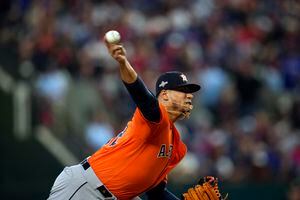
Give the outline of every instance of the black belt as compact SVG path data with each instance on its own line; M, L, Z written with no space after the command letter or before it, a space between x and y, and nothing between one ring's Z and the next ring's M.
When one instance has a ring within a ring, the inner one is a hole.
M97 190L106 198L108 198L113 197L113 196L107 188L103 185L97 188ZM84 170L88 170L86 169L90 168L90 165L88 161L87 160L86 158L85 160L84 160L80 163L84 169Z

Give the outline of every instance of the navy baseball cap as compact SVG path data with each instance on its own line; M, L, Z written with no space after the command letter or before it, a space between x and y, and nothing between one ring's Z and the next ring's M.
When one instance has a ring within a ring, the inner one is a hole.
M164 73L158 78L158 79L156 83L156 96L158 96L161 91L164 90L173 90L180 91L186 93L193 93L199 90L200 90L201 86L197 84L189 83L187 77L182 73L178 71L172 71Z

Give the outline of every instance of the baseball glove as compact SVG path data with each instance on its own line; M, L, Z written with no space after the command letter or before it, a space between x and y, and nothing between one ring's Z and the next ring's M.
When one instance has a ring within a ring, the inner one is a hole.
M188 191L182 195L182 199L185 200L224 200L228 199L228 194L223 198L220 193L219 191L218 184L218 179L211 176L206 176L208 177L201 178L196 186L193 187L188 189Z

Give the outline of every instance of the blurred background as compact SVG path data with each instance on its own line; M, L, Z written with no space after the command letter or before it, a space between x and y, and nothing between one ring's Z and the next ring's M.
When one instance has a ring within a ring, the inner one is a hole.
M159 73L171 70L178 70L186 73L189 79L202 85L202 91L195 95L193 112L190 119L176 124L190 152L169 177L170 190L178 196L202 176L211 175L219 177L222 191L228 192L231 200L266 200L300 200L300 109L300 2L296 0L114 0L107 1L84 0L0 0L0 157L0 183L1 199L46 199L56 177L65 165L76 164L91 154L124 128L136 108L119 78L117 63L110 58L102 41L105 32L112 29L120 32L130 61L152 92Z

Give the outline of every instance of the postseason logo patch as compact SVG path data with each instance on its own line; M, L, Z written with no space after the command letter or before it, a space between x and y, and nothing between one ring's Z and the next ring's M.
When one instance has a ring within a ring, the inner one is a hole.
M162 81L159 85L159 87L163 87L162 88L166 86L168 83L168 81Z

